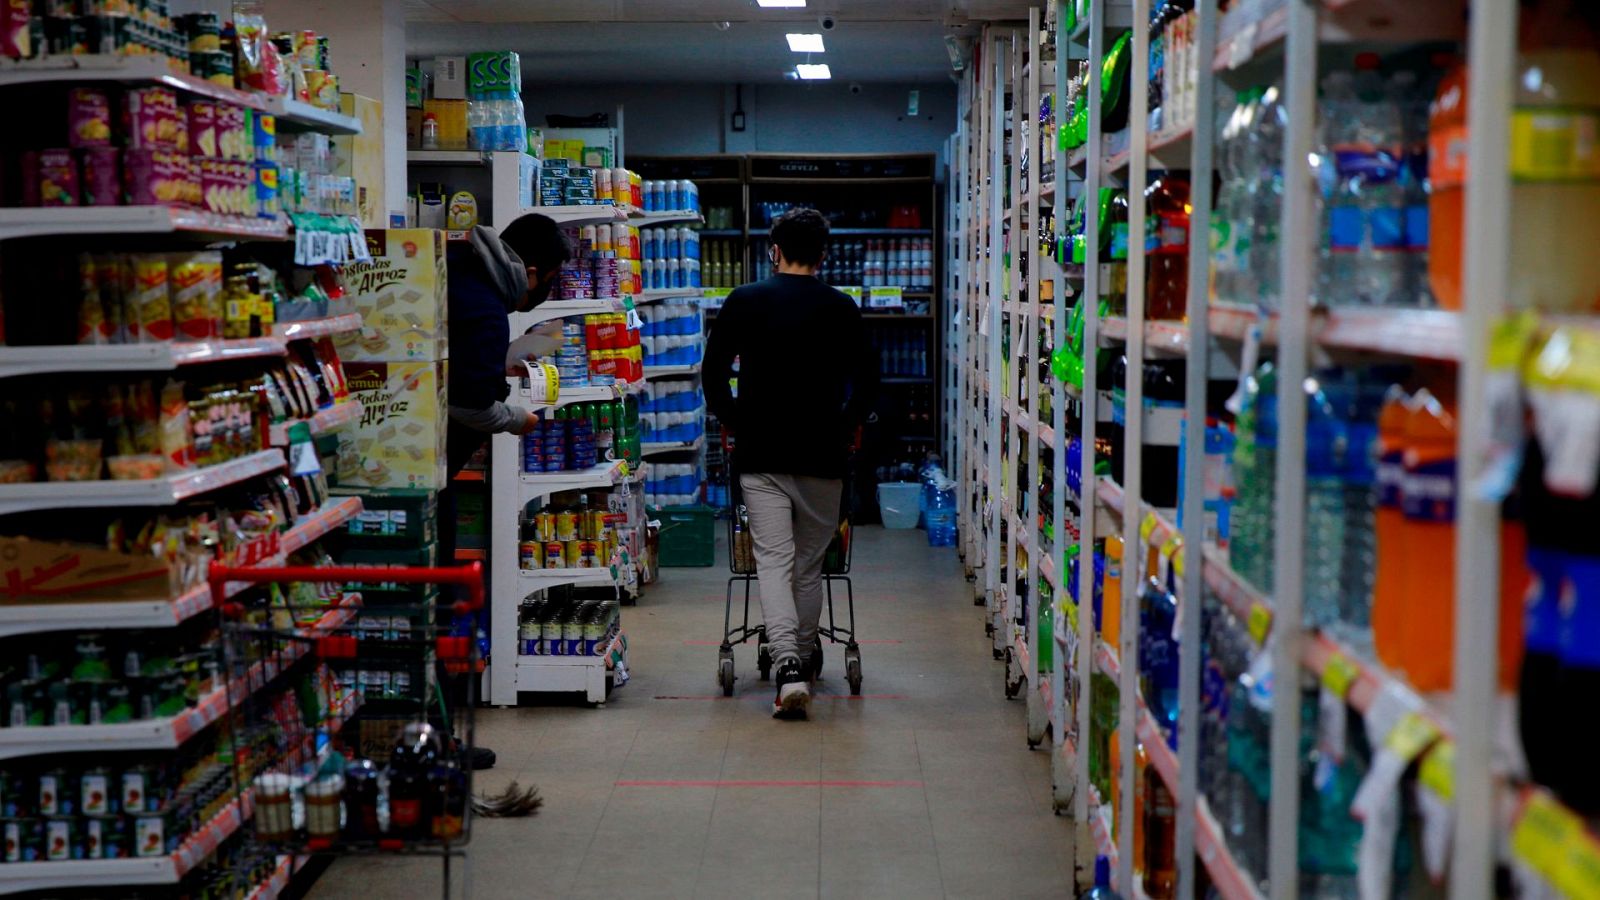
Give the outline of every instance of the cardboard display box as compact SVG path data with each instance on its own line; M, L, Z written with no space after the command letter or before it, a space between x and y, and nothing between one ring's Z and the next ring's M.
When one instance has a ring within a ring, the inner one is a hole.
M375 488L400 488L436 490L446 487L446 444L448 413L446 394L446 362L355 362L345 361L345 373L351 396L364 406L361 420L341 433L335 480L340 487Z
M363 318L362 330L336 336L335 344L345 364L355 362L435 361L447 358L448 294L444 232L427 229L374 229L366 232L371 261L346 264L345 281Z
M351 93L340 93L340 112L358 119L362 127L361 134L331 138L330 144L333 156L333 175L353 177L357 187L357 205L358 217L365 228L381 228L388 223L385 202L386 183L384 157L383 107L381 101Z

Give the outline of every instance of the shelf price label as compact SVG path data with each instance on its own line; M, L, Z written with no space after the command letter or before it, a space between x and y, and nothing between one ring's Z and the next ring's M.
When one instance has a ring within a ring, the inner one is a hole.
M1600 850L1589 836L1581 818L1558 803L1553 797L1541 791L1529 797L1511 836L1511 848L1514 855L1546 877L1558 891L1575 898L1594 898L1600 895L1595 886L1600 883Z
M868 288L867 305L868 309L878 309L899 308L903 307L903 288L899 286L876 286Z
M1341 699L1348 697L1351 687L1361 674L1361 669L1357 664L1339 652L1334 652L1329 655L1321 676L1321 684Z
M1258 646L1264 644L1267 635L1271 625L1272 615L1270 608L1260 602L1256 602L1251 606L1247 620L1247 629L1252 639Z
M836 288L852 299L858 307L862 307L862 298L863 300L862 288L858 286L843 286Z
M1139 531L1140 537L1142 542L1147 545L1151 542L1152 536L1159 526L1159 520L1153 512L1147 512L1141 522Z
M1422 761L1419 771L1419 781L1446 802L1453 800L1454 790L1453 778L1454 774L1455 750L1453 741L1446 739L1438 742L1426 755Z
M1384 743L1386 749L1400 759L1406 762L1416 759L1418 755L1439 737L1439 731L1433 723L1417 712L1413 711L1403 716L1389 734Z

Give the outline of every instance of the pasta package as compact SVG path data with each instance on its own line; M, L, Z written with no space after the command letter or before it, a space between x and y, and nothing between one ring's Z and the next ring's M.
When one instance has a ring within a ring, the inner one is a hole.
M168 278L175 338L182 341L206 341L222 335L222 309L221 284L223 263L221 253L217 251L190 253L174 253L167 256Z
M168 341L174 337L174 325L169 284L169 269L167 260L163 255L143 254L129 258L128 275L132 285L125 304L131 322L137 323L140 342Z

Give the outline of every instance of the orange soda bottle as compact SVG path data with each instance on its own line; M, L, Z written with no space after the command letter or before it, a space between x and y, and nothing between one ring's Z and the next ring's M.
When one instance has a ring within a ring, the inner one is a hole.
M1460 309L1462 302L1461 274L1464 219L1464 190L1467 168L1467 68L1457 63L1442 79L1429 109L1429 147L1428 174L1431 191L1429 197L1428 276L1431 289L1440 306L1446 309Z
M1416 393L1406 422L1402 495L1403 522L1398 563L1403 569L1402 641L1401 666L1413 687L1424 692L1446 691L1452 686L1455 591L1455 531L1457 434L1453 410L1424 388Z
M1391 670L1402 670L1403 616L1407 596L1405 578L1407 561L1413 557L1404 543L1407 532L1401 502L1407 424L1410 414L1410 397L1396 384L1386 394L1378 419L1378 458L1376 466L1377 508L1375 519L1375 542L1378 549L1371 617L1374 646L1378 659Z

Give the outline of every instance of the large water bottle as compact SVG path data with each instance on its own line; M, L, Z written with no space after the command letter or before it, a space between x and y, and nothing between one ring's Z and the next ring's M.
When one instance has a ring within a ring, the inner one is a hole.
M1357 57L1357 73L1349 80L1350 96L1343 101L1328 87L1332 163L1334 168L1332 192L1328 202L1328 226L1332 271L1330 303L1390 305L1405 302L1407 265L1404 232L1404 197L1399 182L1397 151L1401 134L1399 113L1388 94L1375 54L1365 53ZM1346 82L1329 78L1340 88Z
M1259 590L1270 593L1272 588L1273 530L1277 428L1276 374L1272 363L1267 362L1245 381L1244 403L1236 423L1235 467L1236 497L1231 520L1232 534L1229 551L1232 568Z
M1304 580L1305 619L1307 626L1325 628L1333 626L1339 619L1346 517L1344 483L1346 436L1339 414L1316 378L1308 378L1305 385L1307 395L1305 559Z
M1400 115L1402 136L1398 164L1403 206L1403 243L1406 255L1405 291L1397 300L1407 305L1434 306L1428 278L1429 221L1428 148L1428 92L1419 88L1416 74L1410 71L1394 73L1389 82L1388 93Z
M1318 252L1317 299L1327 305L1354 302L1353 278L1364 230L1360 209L1342 181L1338 159L1339 150L1350 142L1351 119L1355 104L1352 72L1336 71L1325 77L1322 84L1321 113L1317 179L1323 207Z
M1280 308L1280 261L1278 251L1278 238L1283 196L1284 170L1282 148L1283 136L1287 126L1287 109L1283 103L1279 86L1272 85L1256 93L1251 132L1252 172L1253 184L1249 191L1251 229L1248 252L1249 281L1255 292L1255 299L1264 309Z
M1372 653L1371 614L1376 579L1378 546L1376 520L1378 500L1377 471L1379 448L1378 419L1389 385L1397 373L1390 369L1361 369L1341 383L1335 405L1347 404L1348 412L1345 416L1348 449L1345 470L1345 547L1341 607L1342 637L1369 659Z
M487 127L488 111L486 101L480 97L469 100L467 108L467 123L469 148L479 150L488 150L492 142L492 134Z
M1249 209L1249 134L1253 109L1253 91L1240 91L1236 96L1236 103L1223 128L1219 155L1223 170L1216 208L1212 216L1213 280L1213 299L1228 302L1249 302L1256 294L1247 282L1249 245L1249 227L1247 221Z

